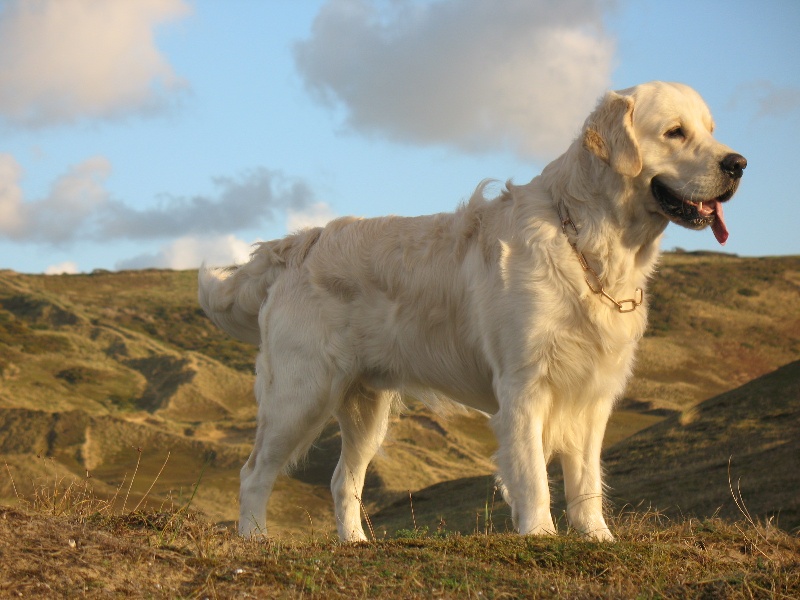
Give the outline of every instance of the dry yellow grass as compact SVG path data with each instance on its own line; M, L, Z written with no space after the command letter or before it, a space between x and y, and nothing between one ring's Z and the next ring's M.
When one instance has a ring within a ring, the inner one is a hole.
M619 539L614 543L595 543L576 537L523 537L515 535L465 535L406 530L396 537L357 544L342 544L322 534L270 541L244 540L182 509L151 513L105 514L106 503L97 503L75 491L74 504L66 509L57 498L42 498L35 507L24 509L0 508L0 553L5 567L0 571L0 595L5 597L248 598L511 598L796 598L800 593L800 541L778 530L746 522L727 522L717 519L669 522L656 513L620 515L612 525Z

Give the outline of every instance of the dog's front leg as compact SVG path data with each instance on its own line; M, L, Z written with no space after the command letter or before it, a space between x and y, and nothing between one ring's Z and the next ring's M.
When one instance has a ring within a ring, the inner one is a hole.
M570 524L581 533L600 541L613 541L614 537L607 526L603 516L603 501L602 472L600 459L605 427L614 401L610 400L596 404L593 410L585 410L581 418L585 420L576 430L583 437L573 440L574 446L565 450L561 456L567 503L567 514Z
M524 391L522 386L510 386L498 394L500 409L490 420L500 448L495 457L504 487L504 497L511 507L514 525L521 534L556 534L550 510L550 494L547 475L547 464L543 439L544 425L550 401L549 392L531 393L530 388Z

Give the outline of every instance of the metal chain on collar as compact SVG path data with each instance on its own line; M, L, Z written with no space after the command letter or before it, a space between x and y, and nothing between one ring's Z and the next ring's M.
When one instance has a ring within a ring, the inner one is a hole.
M589 288L593 293L604 297L614 304L620 313L625 313L632 312L643 303L643 290L640 288L636 288L634 298L622 300L618 301L606 291L599 276L596 272L589 264L583 253L578 250L577 243L570 241L566 226L570 225L576 236L578 235L578 230L575 224L571 219L566 207L559 202L556 207L558 212L561 223L562 230L566 237L568 242L574 251L584 272L588 274L584 278Z

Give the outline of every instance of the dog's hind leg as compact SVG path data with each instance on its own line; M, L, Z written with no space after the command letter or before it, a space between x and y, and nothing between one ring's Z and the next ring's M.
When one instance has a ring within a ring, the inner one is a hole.
M599 402L592 411L587 410L580 418L587 420L575 430L581 434L580 440L575 438L573 448L565 448L561 455L561 460L564 477L567 506L567 516L571 526L584 535L600 541L613 541L614 539L603 517L603 499L602 474L600 459L605 428L613 402Z
M296 352L284 352L276 365L270 365L262 349L257 362L256 395L259 404L256 437L253 451L240 473L240 510L239 533L244 536L266 535L266 505L277 477L286 468L301 459L331 417L339 400L328 369L319 361L309 360L308 356L298 356Z
M345 398L336 413L341 428L342 446L341 455L331 482L331 489L335 505L335 512L340 539L346 541L359 541L367 539L362 528L361 516L362 506L361 498L367 466L382 444L387 429L394 393L357 390Z

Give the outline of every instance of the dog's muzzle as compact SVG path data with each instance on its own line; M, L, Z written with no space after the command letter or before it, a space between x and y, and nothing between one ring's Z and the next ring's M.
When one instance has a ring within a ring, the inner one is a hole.
M663 213L672 221L687 228L697 230L702 229L710 225L717 241L722 245L726 243L729 233L724 220L722 204L733 196L737 189L744 170L747 165L747 160L740 154L732 153L725 156L720 163L720 169L726 176L728 184L720 195L715 197L701 200L683 198L656 177L651 180L651 190Z

